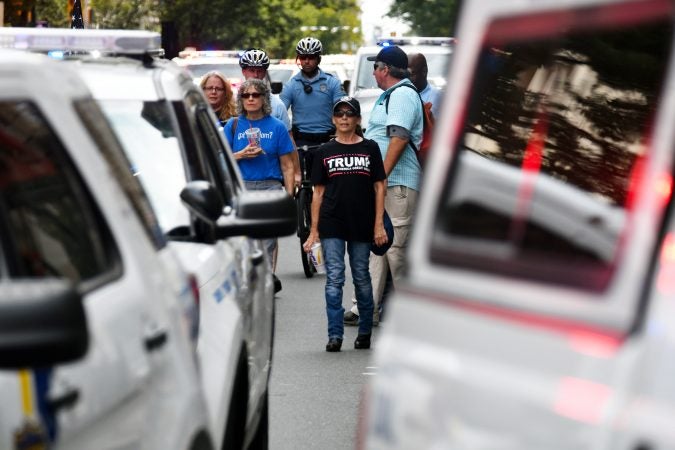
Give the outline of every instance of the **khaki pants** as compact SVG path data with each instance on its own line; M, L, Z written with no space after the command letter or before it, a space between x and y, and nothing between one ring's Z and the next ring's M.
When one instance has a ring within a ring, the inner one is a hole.
M403 277L405 269L405 255L408 243L409 231L412 221L417 201L418 192L404 186L392 186L387 189L385 200L385 208L391 219L394 226L394 242L384 256L377 256L371 253L369 261L369 269L372 281L374 305L374 321L379 321L379 306L386 281L387 270L391 270L394 286ZM358 315L358 309L355 304L350 311Z

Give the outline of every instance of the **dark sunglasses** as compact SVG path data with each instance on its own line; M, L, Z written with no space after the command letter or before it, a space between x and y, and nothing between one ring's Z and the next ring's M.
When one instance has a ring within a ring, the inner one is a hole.
M335 111L333 112L333 116L339 118L345 117L349 117L349 118L357 116L356 112L352 110L338 110L340 111Z
M318 59L318 56L316 55L299 55L298 54L297 59L302 60L309 60Z
M380 62L375 62L373 68L374 66L374 70L382 69L383 68L387 65Z
M251 97L255 99L259 98L264 94L255 92L253 93L242 93L240 98L247 99Z

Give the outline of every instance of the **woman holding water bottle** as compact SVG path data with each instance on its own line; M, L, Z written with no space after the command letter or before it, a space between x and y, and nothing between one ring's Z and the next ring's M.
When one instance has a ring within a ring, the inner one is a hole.
M285 189L289 195L293 195L294 183L293 143L283 122L271 116L271 90L264 81L251 78L240 85L236 103L238 115L230 119L224 127L224 132L234 156L237 161L247 189L252 190L270 190ZM274 271L276 265L273 256L277 243L276 239L265 240L265 246ZM281 289L281 284L275 274L275 292Z
M380 151L376 142L363 138L360 134L360 103L352 97L342 97L333 107L332 119L336 129L336 138L322 145L313 159L311 176L314 187L312 202L312 222L309 236L304 244L304 251L318 254L319 240L326 272L325 298L328 323L328 340L326 352L340 352L344 333L342 297L345 280L345 247L348 253L357 304L360 312L358 334L354 344L355 349L370 349L373 312L373 296L369 268L370 250L379 251L393 240L393 226L385 230L384 196L386 175Z

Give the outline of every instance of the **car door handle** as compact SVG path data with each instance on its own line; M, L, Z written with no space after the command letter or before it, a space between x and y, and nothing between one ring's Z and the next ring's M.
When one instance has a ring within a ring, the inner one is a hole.
M261 249L258 249L254 250L250 257L250 259L253 265L256 266L263 262L264 260L264 253Z
M73 406L79 399L79 390L75 388L68 388L62 393L56 396L48 396L46 400L47 405L50 410L54 412L60 409L65 408L69 408Z
M168 339L168 335L166 331L161 329L156 329L150 332L149 332L145 339L145 347L148 352L154 351L165 345Z

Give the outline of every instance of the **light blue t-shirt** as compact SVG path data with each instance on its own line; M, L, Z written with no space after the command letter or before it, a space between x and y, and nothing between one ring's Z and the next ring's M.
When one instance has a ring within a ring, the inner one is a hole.
M281 100L278 95L271 95L271 100L272 116L282 121L286 127L287 130L291 130L291 123L289 118L287 109L285 105Z
M294 126L301 132L318 134L331 131L333 127L332 118L332 107L345 94L339 80L331 75L327 74L319 69L318 74L312 79L306 79L300 71L285 83L280 98L286 106L291 108ZM311 86L312 90L309 94L305 92L305 85Z
M420 96L425 103L430 102L432 103L431 111L435 119L439 117L440 107L442 97L441 92L438 88L432 86L428 82L426 88L420 92Z
M419 147L422 138L423 126L422 104L416 89L408 79L404 79L382 93L375 103L369 119L365 134L366 138L371 139L377 142L384 161L388 148L390 139L387 135L387 126L395 125L409 130L411 140ZM421 169L413 148L408 144L387 179L387 186L404 186L419 191ZM385 104L385 98L391 91L387 114ZM405 87L395 88L405 82L413 88Z
M283 183L283 175L281 169L279 157L293 151L294 147L284 123L271 116L266 116L262 119L249 121L241 114L237 120L236 130L233 130L234 118L230 118L224 128L224 133L234 154L248 145L248 140L243 131L251 128L259 128L262 135L260 145L265 153L260 155L255 158L238 160L238 164L244 181L278 180Z

